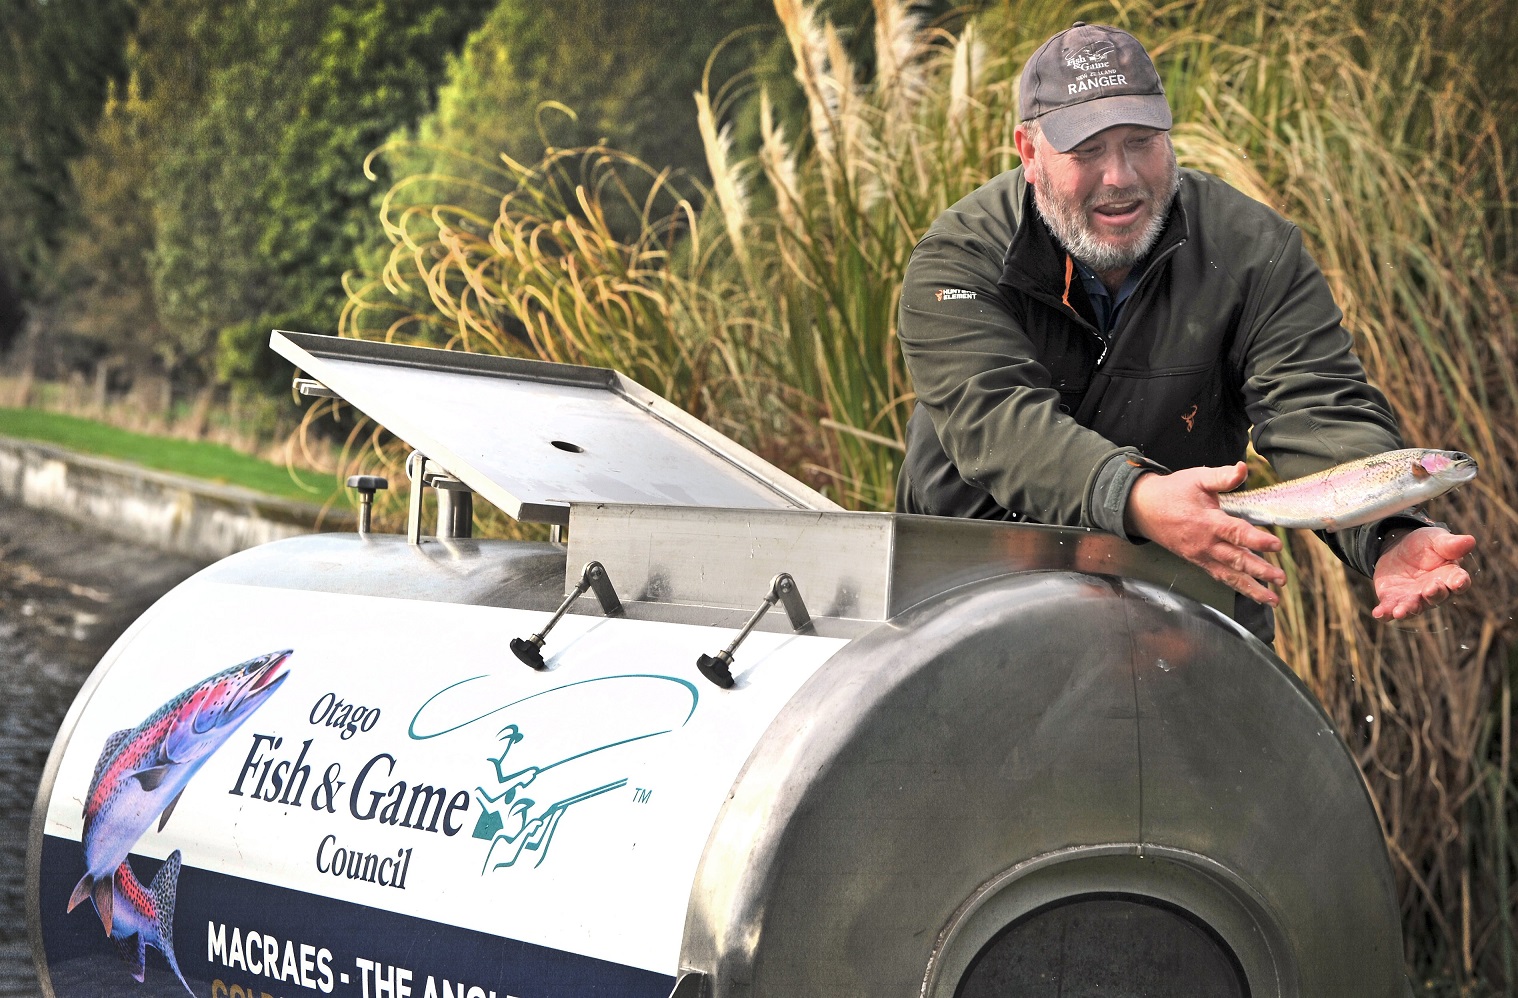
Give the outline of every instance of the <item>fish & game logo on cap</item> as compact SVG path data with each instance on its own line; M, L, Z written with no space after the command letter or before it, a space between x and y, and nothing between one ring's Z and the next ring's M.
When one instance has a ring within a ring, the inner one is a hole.
M1066 54L1064 64L1082 73L1087 73L1110 68L1109 58L1116 50L1116 46L1109 41L1102 41L1084 48L1076 52Z
M1133 36L1117 28L1078 22L1071 28L1052 37L1032 55L1022 73L1019 94L1019 110L1022 121L1037 120L1046 139L1056 151L1065 152L1104 129L1120 125L1136 125L1168 131L1172 124L1171 114L1158 73L1143 46Z

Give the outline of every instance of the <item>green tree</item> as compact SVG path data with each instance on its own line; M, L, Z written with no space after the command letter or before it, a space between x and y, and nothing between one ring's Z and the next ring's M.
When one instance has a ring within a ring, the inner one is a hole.
M699 88L706 61L726 38L749 27L764 25L766 33L745 32L726 47L718 78L736 75L774 39L772 0L706 0L702 2L571 0L545 5L525 0L499 0L486 21L472 34L460 55L452 60L435 109L408 134L424 145L439 146L492 162L502 152L526 163L536 160L546 147L575 148L603 142L657 166L704 171L704 156L693 129L692 93ZM416 150L399 155L396 173L439 172L491 179L445 153Z
M430 220L404 217L407 206L446 203L483 221L494 217L501 198L517 182L499 157L537 164L548 151L604 146L643 162L653 172L667 169L704 183L708 178L706 155L697 130L694 97L706 73L724 93L723 112L732 119L741 140L758 136L757 90L761 82L798 120L804 104L794 83L787 43L778 25L772 0L570 0L545 5L528 0L496 0L493 10L450 63L435 109L413 126L397 131L380 162L403 183L392 192L381 183L375 202L393 223L426 228ZM626 235L640 227L635 210L653 181L633 168L616 170L616 181L630 185L630 196L600 203L613 230ZM557 197L575 206L574 184L608 182L611 173L589 169L595 158L583 162L572 158L556 165ZM848 40L868 39L872 25L872 0L836 0L829 4ZM367 244L359 284L376 289L391 247L386 241ZM361 325L389 322L396 310L385 307L350 320ZM930 13L948 10L948 0L933 0L923 6ZM682 195L698 196L696 184L676 182Z
M166 143L152 183L156 229L150 268L163 333L181 358L227 380L251 385L274 370L265 345L270 326L287 325L318 331L335 329L344 298L341 280L373 222L369 187L361 172L362 157L392 130L425 112L447 57L483 13L479 3L439 5L421 0L265 0L235 5L197 53L209 68L195 113Z
M231 8L188 0L141 0L134 32L125 45L126 80L114 86L86 148L70 169L80 208L59 256L59 298L55 335L78 337L138 368L151 363L173 374L181 365L187 350L165 333L149 267L157 242L160 217L177 218L174 212L159 212L155 194L160 186L165 151L187 146L199 119L211 65L217 63Z
M126 0L0 0L0 201L6 208L0 215L0 348L7 343L19 322L22 303L36 300L46 283L53 253L73 216L74 198L69 172L70 162L81 152L111 83L123 74L122 43L132 22L133 4Z

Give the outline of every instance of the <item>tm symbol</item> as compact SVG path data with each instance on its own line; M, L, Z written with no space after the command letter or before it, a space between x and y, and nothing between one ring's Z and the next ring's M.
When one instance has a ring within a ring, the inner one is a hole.
M643 788L634 788L633 799L635 803L642 804L648 803L651 797L652 790Z

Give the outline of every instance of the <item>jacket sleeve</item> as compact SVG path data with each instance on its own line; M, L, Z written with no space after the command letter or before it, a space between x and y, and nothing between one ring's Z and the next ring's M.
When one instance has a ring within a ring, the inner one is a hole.
M1121 530L1121 512L1133 475L1099 474L1108 462L1141 457L1135 448L1120 448L1059 410L1060 396L1025 329L1024 318L998 287L1005 247L969 232L937 229L919 243L907 268L899 311L899 337L918 398L929 415L946 454L966 481L987 492L1001 505L1043 523L1100 527ZM1123 488L1124 496L1111 498L1097 493L1100 486Z
M1299 229L1287 223L1278 237L1280 244L1262 278L1259 293L1251 296L1235 345L1235 370L1241 371L1242 391L1254 446L1284 480L1310 474L1336 464L1403 446L1397 423L1383 394L1369 384L1325 278L1303 246ZM1402 514L1334 534L1319 533L1338 557L1362 573L1372 574L1382 535L1391 526L1405 522L1415 525L1430 523L1422 514Z

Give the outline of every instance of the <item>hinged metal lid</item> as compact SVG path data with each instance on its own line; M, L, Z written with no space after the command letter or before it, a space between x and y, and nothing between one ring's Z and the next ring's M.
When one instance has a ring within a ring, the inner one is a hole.
M839 510L836 504L650 391L611 370L275 330L270 347L353 406L438 463L488 501L519 520L566 524L571 501L762 509Z

